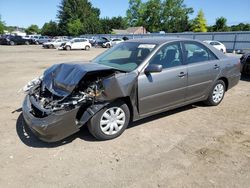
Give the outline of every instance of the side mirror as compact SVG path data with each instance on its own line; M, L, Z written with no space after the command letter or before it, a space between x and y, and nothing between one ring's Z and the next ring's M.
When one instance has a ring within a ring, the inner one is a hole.
M149 64L144 71L145 74L157 72L161 72L162 70L162 65L156 64Z

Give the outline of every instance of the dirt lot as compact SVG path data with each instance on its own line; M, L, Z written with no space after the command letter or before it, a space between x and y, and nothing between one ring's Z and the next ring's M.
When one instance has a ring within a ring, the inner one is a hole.
M15 110L20 108L24 95L17 92L26 82L39 75L48 67L55 63L79 60L87 60L93 58L105 49L93 49L89 51L70 51L46 50L38 46L0 46L0 73L1 77L0 90L0 187L138 187L249 187L250 181L250 78L244 77L236 87L227 92L223 102L217 107L207 107L201 104L190 105L176 110L157 115L135 123L126 130L121 137L111 141L99 142L92 137L86 127L60 144L47 144L38 140L23 126L21 112L11 113Z

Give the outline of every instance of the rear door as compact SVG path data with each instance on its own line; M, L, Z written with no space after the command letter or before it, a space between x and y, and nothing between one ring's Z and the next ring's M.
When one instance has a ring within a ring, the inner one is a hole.
M140 73L138 80L138 89L139 107L139 111L140 115L145 115L155 111L159 111L165 108L179 104L183 103L185 101L187 81L187 66L183 64L183 60L182 55L181 46L179 42L175 42L173 43L169 43L160 48L158 52L153 56L149 62L149 64L162 64L163 68L162 72L156 73L150 73L146 74L143 72Z
M189 41L191 42L184 42L183 44L184 54L184 58L187 65L188 77L187 97L187 101L198 99L204 97L212 86L213 82L218 76L221 70L219 61L217 57L205 46L200 43L193 41Z

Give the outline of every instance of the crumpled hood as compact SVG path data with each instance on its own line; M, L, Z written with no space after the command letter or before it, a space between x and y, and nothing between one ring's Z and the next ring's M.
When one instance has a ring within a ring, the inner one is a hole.
M76 86L82 79L87 73L92 72L108 70L115 70L114 68L99 64L82 62L79 65L79 61L77 64L66 64L68 63L58 64L54 65L46 70L44 73L43 79L43 83L48 90L52 93L58 96L65 97L66 97L71 94L72 91L74 90Z

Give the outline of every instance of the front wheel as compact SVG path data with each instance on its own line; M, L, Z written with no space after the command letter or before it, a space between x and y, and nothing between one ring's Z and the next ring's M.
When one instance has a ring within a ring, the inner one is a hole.
M71 50L71 47L70 46L66 46L65 48L67 51Z
M212 90L211 90L208 98L205 102L205 104L206 104L210 106L217 106L223 99L226 89L224 81L221 80L217 80L213 87L212 86Z
M86 45L88 46L85 46L85 50L87 51L90 50L90 46Z
M98 112L92 117L88 123L88 128L90 132L93 136L99 140L108 140L113 139L121 135L127 127L130 121L130 112L128 107L125 103L121 101L117 101L117 102L112 103L107 106Z

